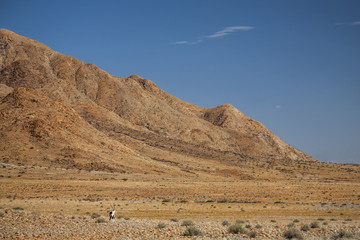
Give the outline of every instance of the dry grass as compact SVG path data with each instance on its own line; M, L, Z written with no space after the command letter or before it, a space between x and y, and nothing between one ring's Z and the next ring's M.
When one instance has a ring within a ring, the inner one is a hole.
M165 233L178 234L179 238L197 233L196 229L202 232L204 237L220 236L216 229L222 229L221 231L230 236L270 239L297 236L292 232L286 232L290 223L300 230L305 239L316 239L323 234L340 238L342 233L333 235L339 229L344 229L348 234L355 234L360 225L359 202L358 195L360 182L356 180L332 181L317 179L301 180L294 179L272 180L244 180L233 178L208 178L203 176L189 177L158 176L147 174L124 174L35 167L6 165L6 168L0 168L0 190L0 204L2 216L0 222L11 215L20 217L24 214L29 214L39 219L40 223L52 216L65 216L64 224L80 226L87 223L90 228L98 227L100 233L103 227L113 224L126 226L122 231L128 231L125 236L137 236L141 240L143 224L153 221L153 225L147 225L147 231L154 231L158 233L158 239L165 239ZM229 227L241 220L248 233L239 234L229 233ZM117 215L114 223L108 223L108 213L112 204L116 205ZM327 226L322 225L318 228L309 228L306 232L301 227L305 225L309 226L316 221L329 222ZM193 229L186 230L187 226L180 226L184 220L190 220L195 224ZM27 227L26 222L21 222L17 228ZM222 225L225 218L229 224ZM7 231L11 232L11 226L7 226ZM21 177L17 177L19 172L23 172ZM137 229L131 231L130 227Z
M7 208L21 207L28 211L34 211L44 213L61 213L71 215L84 215L95 212L106 216L111 203L116 203L119 215L140 218L167 219L176 218L180 219L193 218L242 219L266 218L279 220L284 217L294 218L311 217L315 220L320 218L327 219L359 219L358 210L360 202L357 194L360 190L360 183L356 178L351 181L325 181L321 179L302 180L294 179L272 181L266 180L238 180L233 178L171 177L137 174L124 174L60 169L23 166L13 166L9 165L5 168L0 168L0 175L5 176L0 178L0 206ZM18 177L18 172L23 172L22 176Z

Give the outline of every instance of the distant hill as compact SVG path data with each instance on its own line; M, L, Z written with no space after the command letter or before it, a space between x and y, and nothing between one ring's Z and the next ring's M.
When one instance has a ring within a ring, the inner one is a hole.
M207 109L182 101L162 90L151 81L136 75L125 77L115 77L95 66L52 50L44 44L16 34L8 30L0 29L0 156L3 162L19 163L33 165L138 173L178 174L223 174L222 168L230 169L226 174L238 174L242 169L238 166L263 162L287 165L314 162L318 162L306 154L288 145L275 135L262 124L250 118L229 104Z

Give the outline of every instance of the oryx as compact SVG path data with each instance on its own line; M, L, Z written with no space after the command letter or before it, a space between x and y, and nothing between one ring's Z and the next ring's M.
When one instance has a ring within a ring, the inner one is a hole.
M116 209L115 208L115 204L114 204L110 206L113 210L109 212L109 222L111 219L115 219Z

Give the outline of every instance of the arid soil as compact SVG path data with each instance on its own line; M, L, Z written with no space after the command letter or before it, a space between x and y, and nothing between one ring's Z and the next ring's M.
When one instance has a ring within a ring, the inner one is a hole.
M304 239L336 239L337 234L345 233L353 239L358 239L360 220L360 181L350 174L345 178L341 175L342 171L335 167L331 173L334 179L317 177L314 173L312 179L284 179L242 180L231 177L207 178L203 176L181 177L137 174L115 173L45 167L32 167L21 165L3 164L0 170L0 212L0 236L6 239L182 239L191 238L184 235L187 227L181 225L184 220L192 220L202 235L193 238L208 239L247 239L254 235L254 239L284 239L285 232L299 230ZM242 234L231 234L228 228L238 221L247 232ZM108 213L114 203L117 211L116 221L108 221ZM300 230L305 225L310 225L317 222L317 226L305 231ZM358 167L349 165L347 171L351 172ZM328 172L334 165L326 165ZM224 219L230 222L223 226Z
M40 215L36 213L18 210L9 210L1 216L0 237L3 239L33 239L37 238L42 239L192 239L190 238L202 239L284 239L284 234L292 229L296 228L300 229L303 225L316 226L305 231L300 231L301 236L305 239L334 239L342 233L348 234L346 239L360 239L359 230L359 221L347 219L340 219L312 218L302 218L285 221L281 219L255 220L240 219L228 221L220 219L202 220L196 220L192 221L196 229L201 230L201 235L195 237L185 236L187 226L182 226L183 222L188 220L175 219L161 220L127 218L118 218L114 220L99 220L107 217L92 218L91 216L78 216L80 215L66 216L59 214ZM244 232L238 234L230 233L228 228L237 221L243 226Z

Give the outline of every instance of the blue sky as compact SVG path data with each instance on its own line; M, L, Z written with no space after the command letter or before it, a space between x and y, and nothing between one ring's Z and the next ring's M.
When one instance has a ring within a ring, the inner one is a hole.
M230 103L249 116L262 123L286 142L320 160L329 162L360 163L360 1L356 0L174 0L73 1L2 0L0 4L0 26L44 43L55 50L96 65L116 76L126 76L138 74L155 82L159 87L183 100L204 107L214 107L226 103Z

